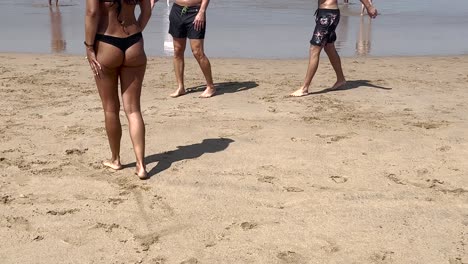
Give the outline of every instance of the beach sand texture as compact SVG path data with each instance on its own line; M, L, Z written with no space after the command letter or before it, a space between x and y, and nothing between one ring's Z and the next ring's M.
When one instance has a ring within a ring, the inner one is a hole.
M0 263L386 263L457 264L468 263L468 116L467 91L468 73L468 57L372 58L343 58L343 65L349 84L341 91L328 91L335 80L329 62L324 58L313 83L312 95L301 98L288 98L288 94L300 86L306 70L307 60L267 60L213 59L212 63L219 94L211 99L199 99L203 77L195 61L187 58L186 85L194 88L188 95L175 99L167 97L176 87L170 58L150 58L142 95L142 108L147 130L147 158L151 179L141 182L134 174L134 157L123 112L122 161L127 167L117 173L104 168L99 163L110 155L104 127L101 105L89 67L83 56L15 54L2 53L0 57L0 219Z

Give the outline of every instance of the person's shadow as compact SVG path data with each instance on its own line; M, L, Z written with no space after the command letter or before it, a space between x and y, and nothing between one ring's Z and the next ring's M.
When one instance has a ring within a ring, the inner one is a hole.
M258 86L258 84L254 81L246 81L244 82L227 82L215 83L215 88L217 89L216 94L217 95L221 95L225 93L232 93L239 92L254 88ZM201 86L197 86L186 89L186 93L200 92L204 91L206 89L206 85L199 85Z
M346 84L340 87L335 89L331 88L327 88L320 91L314 92L309 93L308 95L325 94L323 93L333 92L344 91L363 87L367 87L379 89L388 90L392 90L392 88L385 87L377 85L372 84L371 81L367 80L347 80Z
M148 172L148 177L151 177L157 174L170 168L172 164L179 161L197 158L201 156L206 153L213 153L222 151L226 149L234 140L227 138L211 138L209 139L204 139L201 143L197 143L185 146L178 146L176 150L168 151L163 153L151 155L145 158L146 164L148 165L152 163L158 162L158 164ZM134 167L137 165L134 163L129 163L131 164L124 165L123 168Z

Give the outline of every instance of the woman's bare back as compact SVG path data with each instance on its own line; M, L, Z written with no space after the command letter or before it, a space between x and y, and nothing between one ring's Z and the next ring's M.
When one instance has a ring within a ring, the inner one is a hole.
M110 1L111 2L107 2L100 1L100 20L98 26L98 33L100 34L118 37L126 37L137 33L142 31L137 23L135 15L135 5L128 4L122 1L120 15L118 11L118 3Z

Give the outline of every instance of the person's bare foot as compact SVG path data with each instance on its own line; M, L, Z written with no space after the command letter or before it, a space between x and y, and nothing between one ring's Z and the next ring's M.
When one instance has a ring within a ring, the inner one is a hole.
M199 97L202 98L209 98L215 95L216 91L216 88L213 86L207 86L207 87L204 91Z
M299 97L308 95L309 93L307 88L302 87L289 95L292 97Z
M103 161L102 164L106 167L110 168L114 170L121 170L122 168L122 164L121 166L120 159L119 161L118 159L113 161L111 160L107 161Z
M344 81L337 81L333 86L331 89L334 90L339 88L345 85L346 84L346 80L342 80Z
M186 92L185 88L178 88L174 93L170 94L170 97L175 98L186 94Z
M146 170L145 166L138 165L137 164L135 173L139 178L139 179L143 180L148 178L148 174Z

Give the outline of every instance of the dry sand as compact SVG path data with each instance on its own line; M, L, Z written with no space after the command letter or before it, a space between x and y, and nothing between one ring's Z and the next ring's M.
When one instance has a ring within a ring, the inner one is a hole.
M199 98L202 75L195 61L188 58L186 79L187 87L195 87L194 92L176 99L168 98L175 86L171 60L167 58L150 58L142 96L143 113L147 128L147 158L152 178L142 182L134 176L134 157L123 112L122 159L127 168L118 172L109 171L99 164L110 155L103 123L103 113L89 67L83 56L63 56L20 54L0 54L0 263L360 263L434 263L455 264L468 263L468 103L468 57L376 58L344 58L343 63L349 83L343 91L326 91L335 79L327 59L323 59L312 88L315 94L301 98L285 97L301 85L307 65L306 60L258 60L212 59L215 80L219 88L218 96L208 100Z

